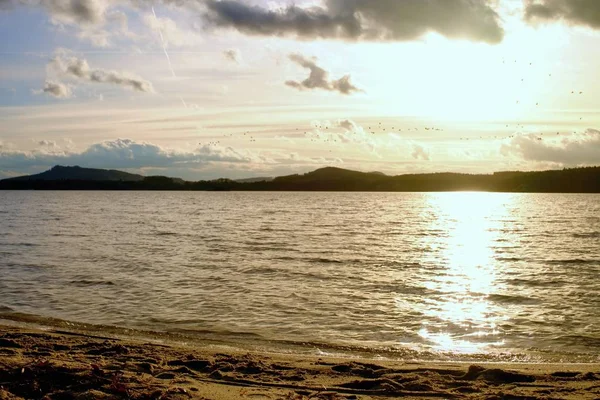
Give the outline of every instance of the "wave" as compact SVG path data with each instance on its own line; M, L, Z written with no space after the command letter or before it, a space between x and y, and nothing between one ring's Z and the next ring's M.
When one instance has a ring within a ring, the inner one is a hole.
M526 259L525 258L517 257L495 257L496 261L505 262L515 262L526 261Z
M538 304L542 301L536 298L524 296L514 295L491 294L487 298L492 301L503 304L508 304L527 305Z
M582 233L574 233L572 236L576 238L600 238L600 232L596 231L592 232Z
M546 263L553 264L561 265L568 264L582 265L591 264L600 264L600 260L594 259L584 260L586 259L580 259L576 258L578 259L559 259L545 260Z
M562 344L567 344L571 346L573 345L583 347L589 347L600 348L600 337L596 336L582 335L563 335L552 338L553 341Z
M284 273L285 271L281 269L277 268L269 267L248 267L240 271L244 274L277 274Z
M2 320L31 325L60 334L81 335L92 338L105 339L127 339L158 343L164 345L209 345L224 346L246 352L254 350L288 354L299 354L324 355L366 360L377 359L421 361L488 362L549 362L558 358L563 362L566 355L579 362L593 362L598 359L596 353L590 358L587 353L533 352L529 350L525 353L517 351L506 352L460 353L422 348L417 349L410 345L402 343L387 344L379 343L362 344L342 339L338 342L324 341L315 338L297 339L292 335L288 338L273 338L257 332L228 330L220 328L208 329L199 329L173 326L179 323L194 323L194 320L175 321L158 319L150 320L152 327L127 327L69 321L50 317L14 312L8 307L0 306L0 310L8 310L0 315L0 325ZM580 335L566 335L554 338L556 342L588 345L595 348L600 347L600 338ZM164 329L155 329L156 325L165 325Z
M163 232L155 232L154 235L159 236L176 236L180 235L179 233L175 232L161 231Z
M310 263L327 264L343 264L346 262L343 260L335 259L331 258L319 257L314 257L312 258L306 258L302 260L306 261Z
M113 286L116 284L112 281L108 280L93 280L82 279L78 280L73 280L68 283L78 286L97 286L104 285L109 286Z
M247 250L252 251L269 251L286 252L290 252L295 250L290 249L290 248L277 246L277 247L266 245L253 245L255 246L248 247Z
M534 280L527 279L515 278L513 279L508 279L504 280L504 282L512 285L519 286L541 287L545 287L558 286L566 284L566 281L561 279L550 279L538 280L532 279Z
M274 257L270 259L281 261L300 261L304 259L301 257L282 256L278 256L280 257Z
M384 293L393 293L401 295L413 295L432 296L436 296L443 295L443 292L432 289L422 286L407 285L401 282L396 283L385 283L373 284L366 286L365 292L368 293L374 291Z

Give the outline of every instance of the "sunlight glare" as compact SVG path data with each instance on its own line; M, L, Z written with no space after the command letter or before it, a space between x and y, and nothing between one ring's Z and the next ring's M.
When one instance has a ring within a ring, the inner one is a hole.
M489 296L499 290L494 252L494 242L498 238L500 227L497 221L507 210L506 196L502 194L463 192L435 194L431 196L430 203L437 217L432 223L432 229L445 229L449 233L438 246L439 257L445 259L446 271L432 276L430 280L424 283L428 289L442 294L429 299L421 311L429 320L437 323L425 323L419 334L424 339L432 343L434 349L441 351L468 353L477 352L502 343L493 337L498 335L497 327L502 318L502 312L488 300Z

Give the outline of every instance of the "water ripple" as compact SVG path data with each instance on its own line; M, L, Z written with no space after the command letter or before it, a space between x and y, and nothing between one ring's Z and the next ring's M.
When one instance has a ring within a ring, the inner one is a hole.
M129 329L219 339L264 341L271 346L302 346L370 352L420 358L457 354L474 359L530 359L577 360L596 359L600 351L600 297L600 263L596 241L600 236L600 195L448 193L438 194L400 193L167 193L119 192L0 192L0 277L0 317L58 325L93 324L94 329Z

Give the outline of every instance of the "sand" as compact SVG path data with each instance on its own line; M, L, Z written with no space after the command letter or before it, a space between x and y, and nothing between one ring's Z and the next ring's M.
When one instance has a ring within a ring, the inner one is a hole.
M169 346L141 341L105 338L69 332L40 330L0 325L0 400L24 398L47 399L302 399L377 399L387 398L428 399L600 399L600 364L477 364L355 360L320 357L247 353L232 351L218 352L209 346Z

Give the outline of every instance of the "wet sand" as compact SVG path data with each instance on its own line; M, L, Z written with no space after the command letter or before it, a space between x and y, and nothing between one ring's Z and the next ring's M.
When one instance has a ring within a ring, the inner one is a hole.
M206 347L169 346L141 341L113 339L60 331L48 331L0 326L0 400L21 398L50 399L292 399L376 399L387 398L444 399L600 399L600 364L477 364L355 360L318 357L264 354L229 351L225 353Z

